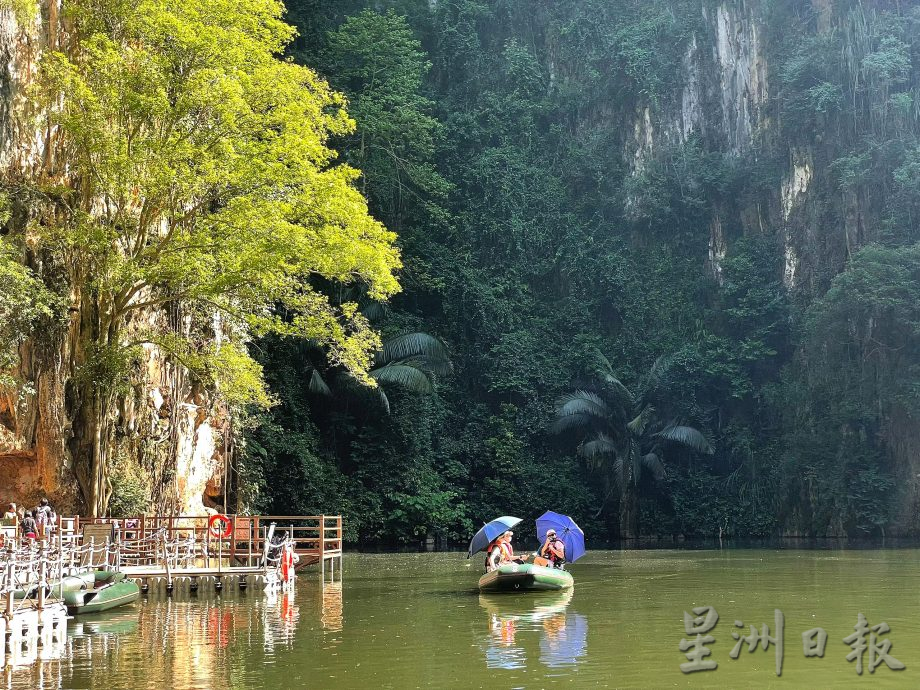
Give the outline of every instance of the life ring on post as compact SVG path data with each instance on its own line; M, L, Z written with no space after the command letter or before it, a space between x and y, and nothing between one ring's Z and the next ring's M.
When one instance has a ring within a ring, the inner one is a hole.
M213 537L218 539L222 538L226 538L230 536L232 532L232 523L229 517L222 514L214 514L209 518L208 525L209 534ZM223 527L217 526L217 523L222 523Z

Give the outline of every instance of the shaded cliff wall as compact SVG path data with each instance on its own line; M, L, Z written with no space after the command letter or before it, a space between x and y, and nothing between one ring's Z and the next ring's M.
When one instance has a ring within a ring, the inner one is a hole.
M915 56L919 9L882 0L867 3L827 0L804 0L780 3L740 0L737 2L701 2L699 21L686 43L676 88L645 104L640 100L635 117L625 124L624 161L636 176L649 164L694 141L743 169L768 171L756 187L747 187L735 198L715 196L712 201L707 269L721 285L723 261L744 236L772 236L782 251L782 280L792 303L803 309L822 296L853 255L869 242L903 246L917 240L914 221L899 216L898 166L918 140L920 77L910 66ZM910 405L879 398L876 444L886 455L885 467L895 479L887 534L916 534L920 529L920 421ZM795 509L785 517L784 534L806 535L808 519ZM845 534L844 515L831 520L828 534ZM842 429L842 436L859 431Z

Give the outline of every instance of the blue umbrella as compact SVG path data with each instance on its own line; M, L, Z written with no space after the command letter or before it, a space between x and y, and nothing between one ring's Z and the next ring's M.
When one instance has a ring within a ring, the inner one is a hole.
M573 562L585 554L584 533L570 517L550 511L548 511L536 520L537 533L540 543L545 542L546 534L549 529L555 529L557 536L563 543L565 547L565 558L567 562Z
M503 516L493 520L482 527L473 538L470 543L468 553L468 558L471 558L473 554L486 549L493 540L504 532L509 530L521 522L521 519L513 516Z

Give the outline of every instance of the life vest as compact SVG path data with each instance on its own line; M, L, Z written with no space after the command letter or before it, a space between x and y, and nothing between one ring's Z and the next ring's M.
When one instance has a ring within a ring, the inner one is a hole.
M488 546L485 551L485 555L484 566L487 572L489 568L489 564L492 552L496 546L495 542L491 542Z
M509 561L513 558L513 550L510 544L503 542L492 542L489 546L486 552L485 567L487 571L489 569L491 556L496 547L500 549L499 565L502 563Z
M553 563L564 562L564 556L560 556L554 548L554 544L562 544L557 539L557 542L550 542L541 549L541 555L548 559Z

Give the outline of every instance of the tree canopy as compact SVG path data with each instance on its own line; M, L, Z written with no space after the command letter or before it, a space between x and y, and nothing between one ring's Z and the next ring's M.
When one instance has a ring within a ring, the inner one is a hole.
M371 216L357 185L359 171L336 160L329 137L348 135L356 126L345 110L345 99L310 69L281 57L295 30L282 21L283 5L276 0L148 0L129 4L118 0L76 0L65 4L69 29L64 44L43 55L34 94L50 147L41 167L8 185L12 202L23 210L30 250L66 272L56 289L66 295L81 324L80 368L93 374L82 404L96 409L89 424L96 428L92 468L78 473L91 513L105 510L105 426L112 413L110 392L142 345L155 344L217 391L227 403L269 405L270 396L245 346L247 337L269 333L306 338L323 345L331 359L365 382L379 338L353 302L331 302L318 281L357 285L369 298L385 299L400 289L394 273L401 265L393 234ZM166 328L147 314L170 305L180 305L185 320Z

